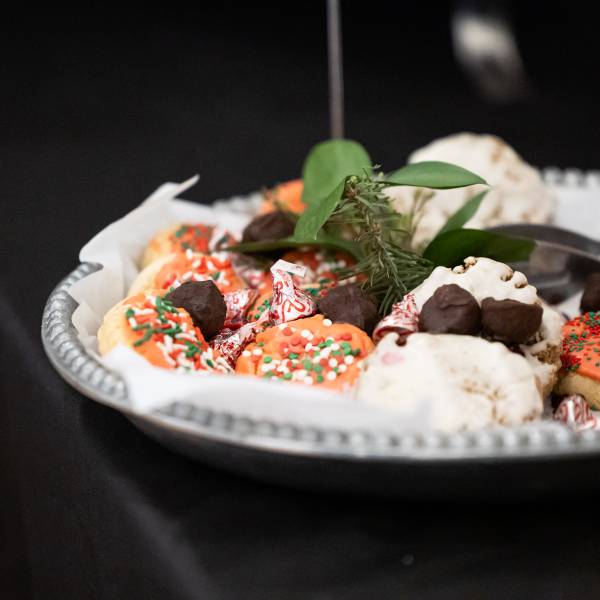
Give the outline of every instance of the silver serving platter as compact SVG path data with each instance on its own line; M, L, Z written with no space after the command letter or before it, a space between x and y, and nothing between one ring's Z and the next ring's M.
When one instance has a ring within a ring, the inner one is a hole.
M101 267L84 262L71 272L51 293L43 314L41 336L48 358L62 377L84 395L123 413L138 427L160 443L176 451L206 463L267 481L314 489L430 498L479 495L500 498L549 491L588 489L597 478L589 477L590 470L600 458L600 431L574 432L566 428L547 428L525 427L452 434L430 433L398 434L359 430L348 432L278 423L199 408L185 401L174 401L171 405L147 415L134 414L128 399L125 383L119 375L108 370L82 347L72 322L72 315L77 305L68 290L75 283ZM247 211L257 203L255 197L237 198L220 204L230 210ZM582 186L591 179L584 174L572 171L564 175ZM546 178L556 185L559 175L556 170L546 172Z

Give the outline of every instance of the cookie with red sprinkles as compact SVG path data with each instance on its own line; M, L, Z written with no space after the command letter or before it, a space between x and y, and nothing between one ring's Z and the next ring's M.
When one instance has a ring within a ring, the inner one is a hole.
M561 377L556 389L557 393L566 395L577 394L584 396L588 403L595 409L600 410L600 311L592 311L583 314L567 322L563 327L563 338L561 352L561 360L562 364Z
M373 342L363 331L349 324L334 323L320 315L281 324L267 329L257 335L255 341L247 346L238 359L236 365L236 373L259 376L268 379L294 382L309 386L320 386L343 391L352 386L359 374L362 361L374 348Z
M99 354L105 355L118 345L123 345L131 348L155 366L180 372L202 372L224 373L231 372L229 365L219 353L208 345L200 329L194 325L191 317L185 309L176 307L168 300L162 290L149 290L126 299L114 306L106 315L98 333Z
M225 252L207 254L197 253L189 249L183 252L175 252L155 261L139 273L129 290L129 295L133 295L147 289L158 289L169 290L189 281L213 281L221 293L225 294L245 288L247 285L237 273L232 262L232 254Z
M149 243L145 251L142 261L142 267L145 267L161 257L174 252L183 252L189 250L206 254L228 246L235 242L233 235L213 225L198 223L178 223L167 228L157 234Z

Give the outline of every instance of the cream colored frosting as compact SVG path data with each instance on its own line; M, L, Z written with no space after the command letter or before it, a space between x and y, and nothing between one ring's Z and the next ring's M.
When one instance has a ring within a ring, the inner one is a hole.
M525 358L508 350L503 344L472 336L418 333L409 336L404 347L396 344L397 334L389 333L379 344L374 352L365 361L356 389L356 400L386 408L407 420L417 419L425 428L449 432L480 429L492 425L518 425L541 417L543 405L542 396L534 374Z
M536 374L545 393L549 393L555 383L560 365L558 349L561 341L563 318L538 297L536 288L529 284L525 275L500 262L487 258L468 257L463 264L454 268L437 267L427 279L412 292L419 312L423 305L441 285L456 284L468 291L481 303L483 299L490 297L498 300L511 299L530 304L536 303L541 305L543 309L542 323L534 339L519 347Z
M409 163L435 160L453 163L469 170L482 177L492 186L474 217L468 222L467 227L482 228L501 224L523 222L540 223L549 222L555 200L552 192L544 183L538 171L527 163L505 142L496 136L467 133L459 133L439 139L416 151L409 158ZM433 238L450 216L458 210L467 200L486 188L482 186L472 186L464 188L435 191L425 207L414 238L415 246ZM386 189L387 194L394 198L397 209L402 212L409 210L414 200L415 189L408 187L395 187Z

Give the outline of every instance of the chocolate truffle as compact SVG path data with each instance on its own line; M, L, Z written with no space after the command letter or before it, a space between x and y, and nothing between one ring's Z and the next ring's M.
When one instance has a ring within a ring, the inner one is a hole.
M468 335L477 335L481 328L481 311L478 303L474 296L456 284L441 285L424 304L419 317L419 327L421 331L437 334L446 333Z
M600 311L600 273L593 273L587 278L586 283L581 301L580 308L582 313L593 311Z
M194 323L201 331L206 340L210 339L222 330L226 315L226 305L222 295L213 281L190 281L184 283L168 294L166 298L176 307L185 309L190 315Z
M377 304L373 300L366 292L356 285L348 284L333 288L322 298L318 302L318 310L333 322L349 323L361 329L371 336L373 330L379 319Z
M522 344L528 341L540 327L542 321L543 309L539 304L529 304L510 299L498 300L491 298L485 298L481 303L483 333L493 339L508 344Z
M288 215L282 211L275 211L255 217L246 227L243 231L242 238L242 242L251 242L269 240L274 240L290 236L294 231L294 224Z

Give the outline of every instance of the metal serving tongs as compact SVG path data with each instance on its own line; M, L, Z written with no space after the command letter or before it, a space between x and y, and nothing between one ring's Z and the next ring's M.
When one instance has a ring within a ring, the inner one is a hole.
M551 304L557 304L566 300L582 290L589 275L600 271L600 242L574 232L550 225L526 224L494 226L488 230L523 238L529 238L536 241L536 246L528 260L511 264L513 268L522 272L527 276L529 282L536 287L541 297Z

